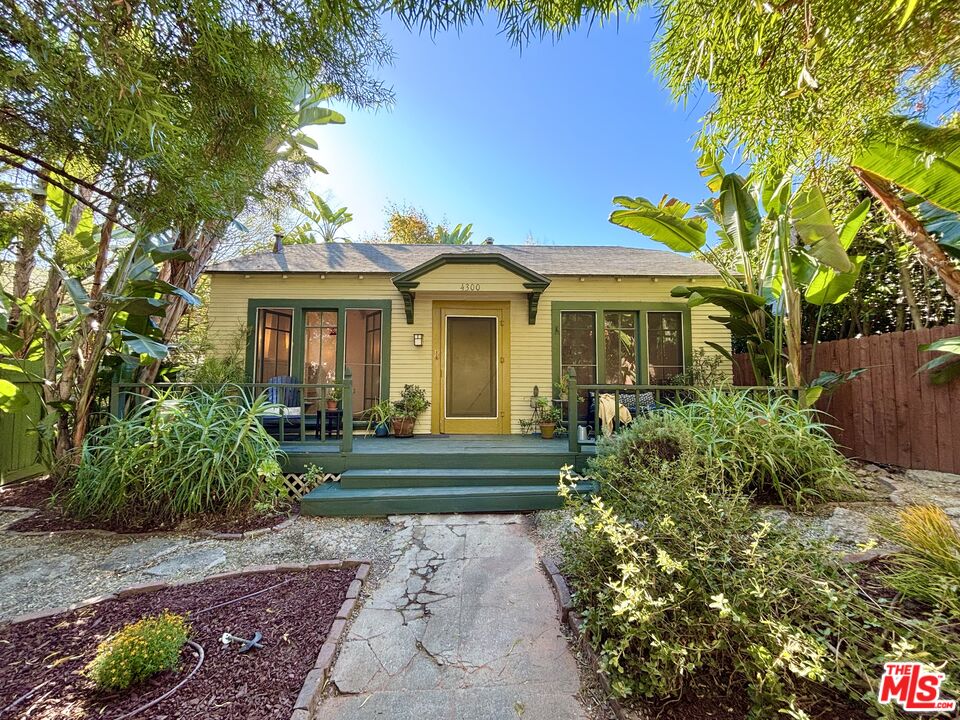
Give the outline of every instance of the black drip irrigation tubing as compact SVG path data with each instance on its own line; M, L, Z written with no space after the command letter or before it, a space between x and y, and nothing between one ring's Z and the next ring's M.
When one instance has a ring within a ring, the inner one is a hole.
M199 657L195 666L186 677L165 693L151 701L113 719L116 720L124 720L133 717L167 699L173 695L187 683L199 670L205 660L205 652L202 646L191 640L187 640L186 644L193 648ZM294 578L288 579L254 592L249 593L190 613L195 616L247 599L257 596L292 582ZM1 716L31 696L50 681L46 681L19 698L2 710L0 711Z
M191 614L195 616L207 612L250 598L260 595L276 588L292 582L294 578L288 578L288 579L275 584L266 588L234 598L200 610L194 611Z
M115 720L125 720L136 715L165 700L173 695L193 677L203 664L205 655L202 646L188 639L186 643L195 649L199 656L197 664L189 674L175 686L159 697L129 712L114 719ZM288 579L254 592L243 595L191 613L194 616L260 595L276 588L292 582L293 578Z
M197 643L191 640L187 640L186 644L193 648L198 655L198 660L195 666L187 676L176 685L162 695L153 700L130 711L114 719L115 720L123 720L134 716L165 700L175 693L193 677L200 668L204 662L205 654L203 647Z

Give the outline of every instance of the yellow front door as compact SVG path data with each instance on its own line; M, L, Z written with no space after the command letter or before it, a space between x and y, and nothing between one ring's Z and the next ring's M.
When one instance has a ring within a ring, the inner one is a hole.
M509 401L507 349L509 345L509 305L504 303L449 303L434 303L434 395L436 399L434 417L436 430L441 433L462 434L494 434L509 433Z

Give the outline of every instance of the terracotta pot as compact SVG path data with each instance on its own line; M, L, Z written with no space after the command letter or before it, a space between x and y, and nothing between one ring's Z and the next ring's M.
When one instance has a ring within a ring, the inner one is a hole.
M394 436L400 438L413 437L413 431L416 418L411 416L406 417L394 418L391 422Z
M326 399L326 408L329 410L337 410L338 401L334 399Z
M554 436L556 426L555 423L540 423L540 429L541 435L543 439L552 439Z

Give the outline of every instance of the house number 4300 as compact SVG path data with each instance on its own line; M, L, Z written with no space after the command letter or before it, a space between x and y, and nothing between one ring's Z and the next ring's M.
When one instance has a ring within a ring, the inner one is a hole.
M480 291L480 283L461 283L460 287L461 291Z

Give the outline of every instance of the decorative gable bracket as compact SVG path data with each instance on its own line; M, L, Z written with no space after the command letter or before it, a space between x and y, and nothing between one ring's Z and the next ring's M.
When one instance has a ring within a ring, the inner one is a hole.
M414 308L415 294L414 289L420 284L416 282L400 285L395 282L395 285L400 293L403 301L406 320L407 324L413 324L414 320Z
M451 264L495 264L513 273L523 280L523 287L528 290L528 324L535 325L540 297L550 284L550 279L499 253L473 253L469 254L453 253L444 253L418 266L395 277L392 282L402 296L407 324L414 324L414 309L415 291L418 286L420 277L444 265Z

